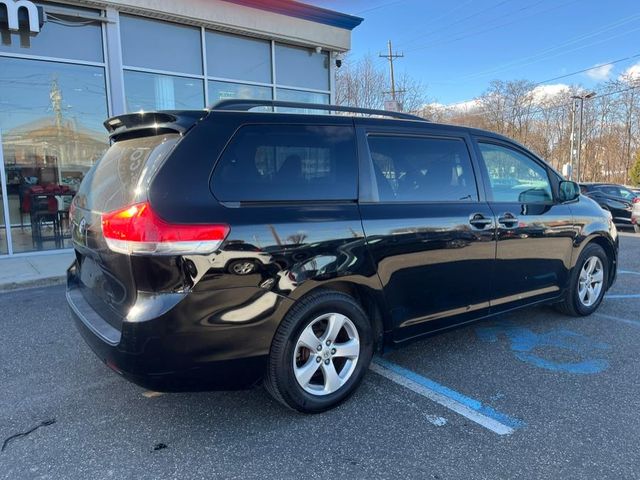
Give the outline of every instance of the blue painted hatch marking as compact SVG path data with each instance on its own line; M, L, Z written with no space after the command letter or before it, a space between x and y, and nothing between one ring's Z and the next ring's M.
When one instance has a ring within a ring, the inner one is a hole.
M486 342L495 343L502 337L507 338L516 358L534 366L552 371L576 374L592 374L601 372L608 368L609 362L603 358L599 358L598 354L611 350L610 345L593 339L585 335L566 329L557 328L543 333L539 333L510 321L504 321L489 325L476 328L476 333L480 339ZM561 361L549 357L554 351L565 350L583 359L576 361Z

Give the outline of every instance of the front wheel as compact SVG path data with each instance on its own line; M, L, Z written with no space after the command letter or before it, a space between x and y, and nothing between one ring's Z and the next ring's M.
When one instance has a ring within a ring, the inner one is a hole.
M607 289L607 282L610 262L601 246L594 244L588 244L581 254L571 275L570 284L563 301L558 307L564 313L573 316L586 316L592 314L599 306Z
M265 386L274 398L290 408L305 413L317 413L333 408L345 400L356 390L370 363L373 352L373 337L371 325L359 304L350 296L337 292L321 292L299 301L286 316L275 335L272 344Z

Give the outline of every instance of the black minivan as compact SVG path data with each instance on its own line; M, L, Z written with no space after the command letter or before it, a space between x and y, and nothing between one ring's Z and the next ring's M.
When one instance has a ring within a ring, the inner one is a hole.
M553 303L568 315L585 316L597 309L616 276L618 238L611 216L534 154L505 137L481 130L435 124L407 114L275 101L226 100L205 111L175 111L121 115L105 121L113 144L86 176L74 200L70 214L76 259L68 271L67 299L80 332L95 352L109 367L135 383L159 391L245 388L263 381L270 393L286 406L304 412L320 412L338 404L354 392L367 370L373 354L386 346L532 304Z

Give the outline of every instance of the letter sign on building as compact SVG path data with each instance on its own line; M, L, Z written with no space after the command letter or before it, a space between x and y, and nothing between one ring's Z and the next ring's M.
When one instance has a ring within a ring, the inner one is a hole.
M10 31L19 31L21 21L27 20L30 33L35 34L39 33L44 20L44 16L42 7L37 7L33 2L26 0L0 0L0 26L7 25Z

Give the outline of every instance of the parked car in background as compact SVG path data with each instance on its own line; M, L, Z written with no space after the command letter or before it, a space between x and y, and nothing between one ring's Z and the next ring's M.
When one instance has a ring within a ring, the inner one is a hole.
M587 316L595 311L617 275L618 236L610 215L540 158L506 137L482 130L432 123L408 114L276 101L224 100L208 110L139 113L117 116L105 122L113 144L85 178L72 204L71 220L76 260L68 270L67 299L78 328L89 345L108 366L131 381L157 391L242 388L263 382L275 400L301 412L320 412L341 403L353 393L367 371L374 352L431 333L526 306L548 303L573 316ZM312 115L249 111L257 107L343 111L380 116Z
M633 226L636 233L640 233L640 202L635 202L633 205L631 220L631 222Z
M593 199L604 209L610 212L616 224L629 226L632 224L631 215L634 203L640 202L640 196L627 187L621 185L604 183L580 183L581 193Z

